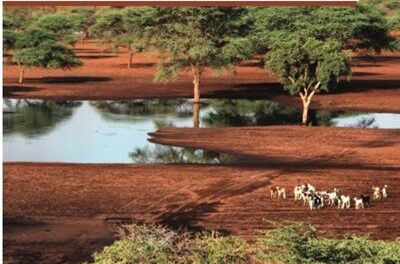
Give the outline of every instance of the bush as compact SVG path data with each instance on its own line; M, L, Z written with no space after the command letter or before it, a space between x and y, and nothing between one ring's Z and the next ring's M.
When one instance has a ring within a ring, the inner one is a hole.
M355 236L346 237L343 239L318 239L316 235L316 230L311 226L298 223L288 225L279 225L274 229L263 232L263 236L257 241L257 259L263 262L270 261L288 264L293 263L312 263L353 264L364 263L379 264L400 263L400 240L389 242L377 240L371 240L364 236L359 237Z
M120 240L115 242L111 245L106 247L99 253L94 254L94 264L132 264L136 263L163 264L169 263L186 264L190 263L205 264L246 263L246 244L244 240L237 237L229 236L220 236L216 233L204 233L197 235L192 235L187 232L175 232L159 226L135 225L125 226L126 235Z
M353 236L342 239L317 239L316 230L311 226L298 223L277 225L275 229L262 232L261 236L257 241L255 245L247 243L244 239L237 236L221 236L217 233L203 233L195 235L187 232L176 232L159 226L137 225L124 226L125 233L121 239L106 247L100 253L94 253L94 264L131 264L135 263L164 264L170 263L183 264L222 264L259 263L312 264L324 263L331 264L394 264L400 263L400 240L392 241L371 240L364 236Z

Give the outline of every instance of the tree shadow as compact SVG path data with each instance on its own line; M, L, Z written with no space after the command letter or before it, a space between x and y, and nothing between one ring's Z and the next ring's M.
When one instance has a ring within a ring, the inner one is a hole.
M353 61L360 63L365 62L374 62L372 63L381 62L400 62L400 56L356 56L358 57L353 57Z
M92 54L94 55L78 55L77 57L81 59L98 59L115 58L119 56L114 55L98 55Z
M156 67L157 63L154 63L151 62L147 63L131 63L131 65L130 69L134 69L147 68L151 68ZM124 68L128 69L127 67L127 63L123 63L125 64L118 64L119 69L120 68Z
M339 82L338 86L336 90L331 92L332 93L334 94L352 92L365 92L363 91L378 89L376 90L393 89L399 89L400 91L400 79L396 79L398 80L359 80L343 81Z
M31 86L3 86L3 96L6 97L17 96L19 95L15 95L15 93L22 92L32 92L41 90L43 88L39 88Z
M352 76L368 76L379 75L383 75L382 73L374 72L354 72L353 71Z
M205 230L203 226L198 225L198 222L209 214L217 211L218 206L221 205L221 201L207 201L198 203L194 202L188 203L181 207L177 210L171 210L163 213L157 217L156 221L164 226L174 229L186 229L192 232L200 232ZM223 229L215 230L224 235L230 234L229 230Z
M52 77L48 77L34 78L26 79L27 82L36 83L78 83L97 82L106 82L112 80L112 78L108 77L102 77L82 76L56 76Z

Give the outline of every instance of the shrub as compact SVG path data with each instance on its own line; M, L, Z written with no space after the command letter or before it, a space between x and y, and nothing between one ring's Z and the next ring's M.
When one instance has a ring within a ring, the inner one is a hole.
M125 234L121 240L115 242L111 245L106 247L100 252L94 254L94 264L132 264L136 263L163 264L169 263L186 264L207 264L245 263L246 257L246 245L245 240L237 237L229 236L220 236L216 233L202 233L198 235L193 235L187 232L175 232L159 226L137 225L124 226Z
M312 226L299 223L277 225L275 229L262 232L255 245L247 243L244 239L237 236L221 236L217 233L204 232L196 235L186 232L177 232L158 226L150 225L135 225L123 226L124 234L121 239L106 247L100 252L94 254L94 264L131 264L135 263L164 264L170 263L183 264L229 264L254 263L319 264L395 264L400 263L400 240L391 241L371 240L364 236L354 236L337 239L317 238L316 230Z
M364 263L379 264L400 263L400 240L389 242L377 240L371 240L364 236L350 236L343 239L326 239L328 238L317 239L316 230L311 226L298 223L288 225L279 225L274 229L263 232L262 236L257 243L257 251L256 258L263 262L270 261L287 264L294 263L312 263L353 264Z

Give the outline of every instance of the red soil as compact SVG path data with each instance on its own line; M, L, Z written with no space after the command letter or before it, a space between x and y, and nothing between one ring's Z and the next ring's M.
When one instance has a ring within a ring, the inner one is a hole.
M340 236L346 233L370 234L375 238L391 239L400 236L400 165L400 130L382 130L284 127L204 129L165 129L155 134L151 141L172 145L209 149L244 156L244 162L234 165L109 165L14 163L4 163L4 241L5 263L77 263L89 258L90 254L114 239L115 226L121 223L138 222L157 222L175 227L185 225L193 230L214 229L248 237L254 236L257 228L267 228L271 225L263 221L299 220L312 223L326 236ZM85 63L83 67L69 71L36 69L27 69L25 84L17 84L18 68L14 65L5 65L4 70L4 96L12 98L35 98L69 100L98 99L121 99L175 97L192 97L191 74L185 72L178 80L165 84L152 83L156 59L136 54L133 69L126 69L127 54L114 55L102 52L93 42L77 45L77 53ZM370 110L375 111L400 112L400 53L383 55L370 60L355 57L352 81L342 83L337 93L314 96L313 108ZM236 75L216 77L207 70L203 83L203 97L238 98L268 98L287 104L298 103L297 98L283 95L279 84L262 69L258 68L254 60L238 66ZM343 211L332 208L312 212L293 201L292 192L293 185L309 182L322 189L338 187L352 196L371 191L373 185L389 185L389 198L372 204L370 208L360 211L352 209ZM268 196L269 185L279 185L288 188L289 200L271 200Z
M4 96L12 98L18 97L68 100L99 99L126 99L172 97L192 97L192 83L190 72L183 73L179 79L165 84L157 84L152 81L156 66L157 59L149 55L139 54L135 55L132 69L127 69L126 65L128 57L127 53L121 53L117 56L110 53L105 53L91 41L84 44L77 44L76 51L85 66L68 71L41 69L34 68L26 70L26 81L22 84L17 84L18 74L18 68L14 65L4 65ZM354 59L353 76L350 82L344 81L337 93L318 95L314 97L312 108L383 111L388 112L400 112L400 53L388 53L369 59L359 57ZM214 76L209 69L205 74L202 84L202 97L242 98L259 98L272 99L287 104L299 103L297 97L292 97L285 95L274 77L269 76L265 70L260 68L257 61L252 60L237 67L237 75Z
M89 257L91 251L99 249L110 241L116 224L135 222L154 222L176 227L184 225L192 230L211 229L251 237L256 234L256 229L271 227L266 221L300 220L314 224L324 236L340 236L347 233L364 234L371 233L373 238L393 239L400 236L400 165L400 130L340 129L330 128L269 127L265 128L182 129L165 129L155 134L153 141L182 146L190 146L229 152L233 154L246 156L246 161L235 165L103 165L4 163L4 176L5 254L9 263L18 258L44 263L75 262ZM370 193L373 185L389 185L389 198L373 202L371 207L361 211L330 208L312 211L293 201L292 186L306 182L311 183L321 189L341 188L342 192L354 196L365 192ZM270 200L268 189L272 184L287 187L288 200Z

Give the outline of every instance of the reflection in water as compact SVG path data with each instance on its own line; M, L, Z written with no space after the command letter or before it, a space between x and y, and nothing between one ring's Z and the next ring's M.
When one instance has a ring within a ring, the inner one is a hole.
M252 126L275 125L279 125L300 124L301 111L297 108L283 106L271 101L261 100L210 100L210 105L213 110L201 120L208 126L218 126L222 127L229 126ZM320 126L328 126L332 125L331 119L339 115L339 112L315 111L310 110L310 115L309 119L312 124Z
M193 105L193 128L199 128L200 124L200 103L196 102L194 102Z
M129 154L132 159L134 163L206 163L210 164L217 163L227 163L233 161L234 157L232 155L214 152L212 151L191 149L185 148L173 147L157 145L153 148L147 146L143 148L138 148L134 151Z
M188 100L181 99L157 100L109 101L84 101L80 102L60 101L25 100L9 100L5 99L3 111L4 115L3 123L4 131L3 144L4 161L30 161L69 162L88 163L177 162L224 163L232 161L234 157L209 151L185 149L151 144L147 140L148 134L166 126L187 127L248 126L300 124L300 111L292 107L285 107L273 102L258 100L206 100L201 104L193 104ZM314 125L325 126L353 126L368 128L400 128L400 114L371 114L348 112L310 111L310 119Z
M184 107L187 103L187 100L183 99L174 99L162 100L156 99L152 100L148 100L138 99L140 100L124 101L94 101L89 103L98 109L103 113L108 113L118 115L145 116L167 113L175 114L178 116L189 116L192 114L186 112Z
M51 101L18 99L14 102L8 99L8 100L3 101L6 107L5 114L3 117L3 131L4 135L19 133L27 137L36 137L48 133L59 123L67 120L72 116L74 108L80 106L81 102L65 101Z

